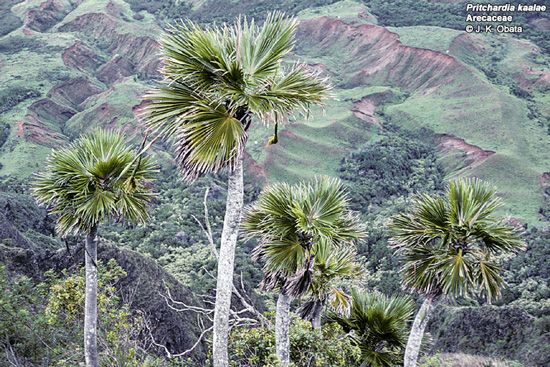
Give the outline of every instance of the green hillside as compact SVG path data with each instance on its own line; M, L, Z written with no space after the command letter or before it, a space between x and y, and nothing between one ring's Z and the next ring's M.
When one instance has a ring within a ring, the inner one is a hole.
M276 182L294 183L320 175L343 178L370 234L357 253L367 272L359 285L389 293L401 292L397 272L399 263L387 245L386 223L392 214L405 210L412 194L438 192L450 178L477 177L495 185L505 205L497 214L527 228L528 250L516 259L501 259L509 285L500 304L489 309L503 324L518 319L523 331L512 325L504 337L491 328L469 340L465 335L472 331L458 328L453 306L460 310L462 317L475 322L479 306L488 307L480 298L458 299L457 304L447 305L433 324L433 352L479 354L521 361L526 366L543 366L549 353L541 347L548 338L549 301L548 264L532 260L549 257L547 228L550 220L550 36L550 13L518 15L527 31L517 37L463 32L464 1L300 0L255 1L211 0L11 0L0 3L0 169L0 260L17 274L22 268L4 260L19 252L15 259L37 257L35 273L49 267L48 252L66 247L54 234L52 218L35 205L28 192L28 179L43 167L48 154L96 127L121 130L135 146L143 140L145 128L140 121L143 94L159 81L159 46L156 40L167 24L184 17L203 25L233 21L240 13L261 23L269 11L282 11L299 19L292 56L283 63L305 62L333 85L334 98L307 119L290 115L288 123L279 127L279 144L266 146L274 128L252 121L245 157L245 201L251 203L264 185ZM104 240L154 259L183 286L198 294L213 295L215 262L195 218L203 219L203 194L209 188L209 208L214 234L219 236L225 208L225 173L207 176L192 186L179 181L169 143L159 141L151 148L162 167L155 189L159 194L147 225L130 228L112 222L99 232ZM274 301L256 288L262 276L260 266L250 263L250 253L256 242L241 240L236 263L244 287L260 311L272 310ZM190 337L167 336L180 350L190 347ZM434 366L440 355L423 358L424 366ZM451 336L441 331L450 324L461 333ZM207 344L193 358L203 361ZM480 357L474 363L493 363ZM483 349L480 345L490 340L492 344Z

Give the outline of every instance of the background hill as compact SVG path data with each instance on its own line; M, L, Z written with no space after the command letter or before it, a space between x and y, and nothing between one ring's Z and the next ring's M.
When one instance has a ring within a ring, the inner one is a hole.
M155 0L10 0L0 3L0 115L1 237L5 245L39 252L63 247L52 231L51 218L33 204L25 185L31 174L41 169L48 154L95 127L121 129L134 144L142 140L144 131L139 119L143 93L160 77L157 38L166 25L184 16L201 24L232 22L239 13L261 22L268 11L281 10L300 19L292 58L284 62L304 61L330 78L337 96L309 120L293 119L281 129L279 144L265 147L271 130L255 123L246 152L247 201L252 201L263 185L277 181L294 182L321 174L343 178L350 187L350 193L370 227L368 242L358 251L370 273L364 283L387 293L399 292L396 261L386 247L385 223L390 214L405 207L407 198L414 193L440 190L448 178L476 176L497 186L506 206L499 214L511 216L515 222L528 227L529 250L515 259L503 259L510 287L501 303L503 317L523 317L531 334L479 336L482 340L494 337L504 341L493 349L483 349L479 343L462 343L463 349L451 350L451 336L436 331L453 323L453 312L444 312L434 323L437 350L492 354L544 365L546 350L531 353L528 359L520 350L534 350L536 340L547 340L550 314L547 263L535 260L548 258L546 230L550 219L550 96L550 14L517 14L517 21L526 31L515 36L464 33L465 2L400 0L391 2L376 0L352 1L317 0L307 1ZM223 175L204 178L192 188L178 181L167 144L158 144L153 148L163 165L157 188L160 194L149 225L129 230L116 224L106 226L101 235L105 240L152 257L184 285L200 293L212 292L212 281L205 273L215 270L214 261L191 215L202 218L202 194L210 186L209 208L216 234L222 221L225 196ZM250 263L248 254L254 243L241 244L238 255L238 270L259 308L270 307L254 290L262 275ZM461 300L457 306L478 306L482 300ZM519 344L516 355L502 352ZM519 307L519 312L511 312L505 307ZM475 310L462 317L476 317Z

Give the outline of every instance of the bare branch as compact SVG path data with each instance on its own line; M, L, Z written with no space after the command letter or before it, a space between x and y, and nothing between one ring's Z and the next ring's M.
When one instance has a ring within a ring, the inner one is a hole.
M174 300L172 296L169 288L163 279L163 284L165 288L168 295L168 297L159 292L159 296L163 297L168 307L177 312L190 311L206 315L212 314L215 310L196 306L192 306L188 305L183 302ZM184 307L180 309L171 305L170 302L177 305Z
M183 356L191 352L197 347L204 337L206 333L212 330L213 326L203 330L202 332L193 346L187 350L181 353L176 354L172 354L166 346L157 342L152 334L151 328L148 322L145 322L144 324L148 331L151 339L152 344L158 347L163 348L167 356L167 358L174 358Z
M216 259L219 260L219 258L213 237L209 219L209 214L207 204L207 199L209 191L209 188L206 188L203 203L205 215L205 221L206 229L202 224L195 216L192 216L199 225L207 238L211 247L211 249Z

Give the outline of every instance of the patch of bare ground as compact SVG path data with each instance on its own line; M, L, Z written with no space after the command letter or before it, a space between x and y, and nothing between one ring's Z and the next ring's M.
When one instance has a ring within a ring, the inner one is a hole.
M59 103L80 111L81 109L80 105L89 97L102 92L102 89L95 85L87 79L83 77L80 77L57 84L48 92L47 97Z
M494 151L485 150L479 147L467 143L462 139L456 138L444 134L440 135L437 135L437 140L436 144L437 148L443 156L450 155L461 154L461 158L466 166L466 168L475 164L481 163L495 153Z
M42 99L35 102L28 108L28 112L40 120L53 122L61 126L68 120L77 113L74 109L58 104L53 101L49 99Z
M64 18L70 11L58 0L48 0L40 5L40 9L28 11L26 27L35 31L42 32L47 31Z
M112 84L125 78L133 75L135 67L131 61L126 58L122 56L116 56L104 66L101 69L97 74L98 79L106 84Z
M350 25L339 20L326 17L301 20L296 33L297 50L310 50L320 54L332 52L337 49L342 56L342 64L345 69L345 73L351 75L347 87L375 84L388 84L415 91L432 93L442 85L451 81L462 68L461 64L451 57L441 53L425 49L403 46L397 35L382 27L368 24L358 25Z
M480 39L472 35L464 33L454 38L451 43L449 47L449 55L457 55L461 53L472 53L481 54L486 51L486 46L482 43Z
M152 69L150 65L153 61L158 59L157 54L160 45L152 38L144 36L138 36L128 33L120 33L117 30L117 20L110 17L109 15L100 13L90 13L77 17L57 29L62 32L78 32L87 37L98 41L107 52L112 55L120 55L131 61L138 71L143 71Z
M353 106L351 110L355 115L357 117L365 121L381 127L382 126L377 117L374 115L376 108L378 105L376 102L368 97L362 97L361 101L353 103Z
M42 122L32 115L26 115L24 121L16 122L16 133L27 140L31 140L40 145L56 148L66 145L69 141L64 135L50 131Z
M73 68L82 72L93 72L106 61L90 49L84 46L78 41L74 45L66 49L62 55L62 59L64 63L67 67Z
M550 86L550 72L546 71L540 71L534 70L530 67L523 64L521 67L521 72L514 73L512 76L519 86L525 89L532 89L547 90Z
M254 183L262 186L266 185L268 182L267 176L265 172L264 167L254 160L248 153L244 152L243 157L244 164L246 168L247 175L249 175Z

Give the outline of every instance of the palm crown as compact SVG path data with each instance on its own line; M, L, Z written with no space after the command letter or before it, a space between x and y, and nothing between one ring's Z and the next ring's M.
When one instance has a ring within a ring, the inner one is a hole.
M124 218L130 221L145 221L147 214L147 206L155 195L149 191L148 181L153 177L156 167L148 157L142 157L143 152L137 153L125 144L122 136L114 132L98 130L79 139L66 148L53 152L46 162L46 171L38 174L35 178L32 190L38 201L52 207L52 213L60 214L57 224L58 231L64 236L73 233L89 233L101 220L109 218Z
M330 88L324 81L302 64L297 64L286 72L281 66L281 59L293 49L292 35L297 21L284 17L280 12L269 15L261 28L244 18L238 20L234 26L211 27L203 29L193 22L182 23L169 29L160 39L163 54L162 85L145 95L146 105L146 122L150 129L161 132L162 136L174 139L176 146L176 158L185 179L190 182L208 171L218 171L225 167L234 169L243 151L252 117L256 116L265 123L279 123L296 110L308 115L311 104L322 104L322 100L330 96Z
M256 203L248 209L243 219L242 226L250 237L257 236L261 241L253 252L253 259L265 259L265 272L264 285L268 288L280 287L284 293L295 296L301 295L311 287L315 252L326 250L326 246L343 247L364 236L363 227L356 216L349 211L347 199L339 180L324 177L311 183L292 186L285 183L277 183L265 189L259 197Z
M406 334L407 327L414 310L414 303L410 299L403 297L393 297L389 298L379 293L371 293L363 291L352 290L352 304L349 316L344 316L331 312L326 319L330 322L336 322L341 325L346 333L350 333L353 344L357 345L361 350L363 362L362 366L388 367L398 365L402 360L403 350L407 341Z
M307 320L313 320L316 305L325 305L326 300L329 300L331 306L338 312L346 315L349 311L349 298L347 294L337 288L336 280L343 278L357 278L363 274L364 270L356 261L356 254L353 248L346 246L335 247L324 243L316 245L312 281L308 299L304 300L297 312L303 318Z
M506 225L503 220L497 220L492 215L493 211L502 205L500 198L495 196L496 189L477 179L463 179L450 182L444 196L421 195L415 199L413 208L409 214L399 214L393 217L390 227L394 234L391 240L393 245L402 256L404 263L402 270L404 286L429 296L446 295L464 295L471 291L478 290L490 300L500 296L500 287L504 282L500 275L502 270L494 260L493 256L503 252L516 252L522 249L524 245L516 228Z

